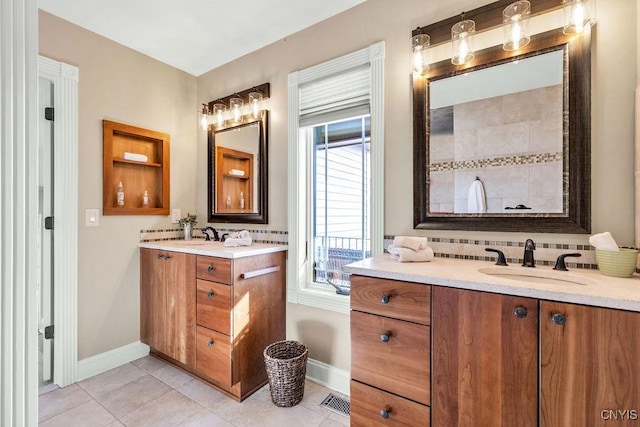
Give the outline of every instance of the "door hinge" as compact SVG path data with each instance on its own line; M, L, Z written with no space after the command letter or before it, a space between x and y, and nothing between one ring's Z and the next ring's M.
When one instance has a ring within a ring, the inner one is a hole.
M49 121L54 121L54 108L52 107L45 107L45 119Z
M50 326L45 327L44 332L44 338L47 339L53 339L54 337L54 325L50 325Z
M45 229L49 230L53 230L54 228L54 217L52 216L48 216L50 217L45 217L44 224Z

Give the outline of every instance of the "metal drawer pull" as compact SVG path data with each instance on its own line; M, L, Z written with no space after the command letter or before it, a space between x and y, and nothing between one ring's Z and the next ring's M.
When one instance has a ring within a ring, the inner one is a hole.
M244 273L243 273L239 276L243 279L248 279L268 274L275 272L280 271L280 266L271 266L273 267L269 267Z
M388 304L390 300L390 299L389 295L382 295L381 299L381 303L386 304Z
M208 266L207 270L208 272L212 272L215 268L212 266Z
M561 313L554 313L553 315L552 313L551 319L554 323L561 326L566 324L566 320L567 320L565 315Z
M381 341L385 343L389 342L389 341L391 334L390 332L386 332L380 335L380 337Z
M215 295L213 290L210 290L207 294L207 298L209 298L209 299L214 297L214 295Z
M385 419L388 419L391 412L391 408L387 407L386 407L380 411L380 416Z
M212 347L214 343L214 340L212 339L209 340L211 341L208 341L207 345L208 347Z

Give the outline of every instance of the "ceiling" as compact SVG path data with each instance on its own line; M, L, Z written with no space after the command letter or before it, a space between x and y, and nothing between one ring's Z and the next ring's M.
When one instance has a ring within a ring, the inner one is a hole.
M193 0L104 0L98 1L76 0L38 0L38 7L43 10L186 72L197 76L290 35L361 3L366 0L235 0L231 1Z

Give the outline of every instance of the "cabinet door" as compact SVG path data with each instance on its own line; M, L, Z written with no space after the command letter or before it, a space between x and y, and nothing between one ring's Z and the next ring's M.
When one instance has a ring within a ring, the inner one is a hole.
M566 426L637 426L640 422L640 314L610 309L543 301L541 307L541 426L557 427Z
M446 427L463 426L536 426L538 421L538 300L525 298L432 286L432 426Z
M140 285L140 309L141 313L140 324L140 333L142 342L159 351L166 352L166 338L164 326L166 322L166 305L165 266L164 251L148 249L140 249L141 260L140 265L141 272Z
M166 252L165 260L166 313L164 317L165 339L166 339L164 351L170 357L191 367L195 367L196 284L196 256L191 254L172 252Z

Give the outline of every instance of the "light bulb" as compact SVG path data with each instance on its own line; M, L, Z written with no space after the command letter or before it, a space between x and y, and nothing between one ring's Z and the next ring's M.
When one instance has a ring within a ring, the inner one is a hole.
M234 123L238 123L241 121L242 117L242 112L241 110L243 105L243 101L242 99L237 97L234 97L230 99L230 107L231 111L232 119Z
M464 20L457 23L453 26L451 31L452 37L452 44L453 52L451 60L452 64L457 65L463 65L472 60L474 56L472 45L472 39L475 33L475 22L471 20Z
M430 70L430 65L427 57L427 53L430 42L430 37L425 34L418 34L412 37L412 72L417 75L424 75Z
M260 119L262 116L261 102L263 97L261 93L257 92L250 92L248 96L249 100L250 112L252 119Z
M526 0L523 0L512 3L503 10L503 26L504 30L503 49L506 51L515 51L520 49L529 44L530 40L528 32L530 9L530 2Z
M585 13L583 5L580 2L573 6L572 17L573 17L572 22L575 27L575 31L578 33L582 32L584 28L584 21Z
M203 107L200 114L200 129L203 130L207 130L208 126L208 112L209 114L208 108L206 104L203 104Z
M225 119L224 117L226 109L226 108L225 104L220 103L216 103L213 107L213 114L217 129L218 128L222 128L224 124Z
M565 20L566 24L563 29L563 32L568 35L581 33L587 30L590 26L590 21L589 10L587 0L568 0L565 5Z
M511 33L511 37L513 45L513 50L518 50L520 47L520 39L522 36L522 31L520 26L517 21L519 18L519 14L517 18L516 17L512 18L515 22L513 23Z

